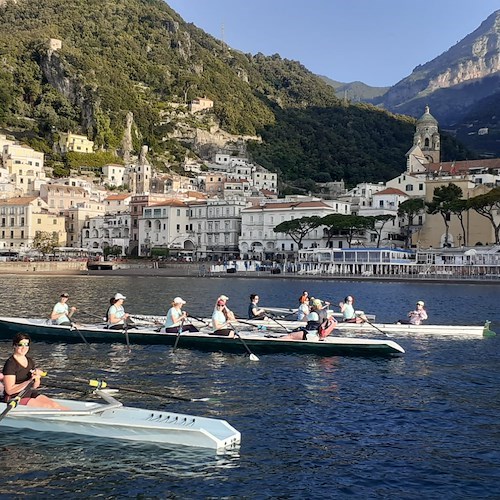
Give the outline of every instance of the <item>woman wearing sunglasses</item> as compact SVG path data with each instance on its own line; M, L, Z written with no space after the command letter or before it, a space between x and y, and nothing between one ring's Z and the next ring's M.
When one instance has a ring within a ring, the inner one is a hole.
M8 402L22 392L23 394L19 404L29 406L64 410L65 408L50 398L41 394L36 390L40 385L40 381L43 371L36 368L34 360L27 355L30 347L30 336L19 332L13 339L13 354L7 360L3 368L4 402ZM30 387L26 392L29 385Z

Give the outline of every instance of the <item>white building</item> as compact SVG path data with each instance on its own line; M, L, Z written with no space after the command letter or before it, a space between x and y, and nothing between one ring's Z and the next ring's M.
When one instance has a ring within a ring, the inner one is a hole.
M210 199L203 201L189 203L190 211L190 230L194 248L194 252L198 258L207 258L211 260L224 260L228 258L233 258L239 254L238 244L241 232L241 216L242 210L249 205L243 198L234 198L232 199Z
M262 260L269 260L281 256L285 257L298 251L298 245L287 234L274 232L274 228L282 222L305 217L317 216L322 217L336 213L350 214L349 203L333 200L327 201L316 198L302 198L298 197L295 199L291 198L268 201L242 210L242 225L239 246L240 253L243 259L254 258ZM302 247L320 246L323 239L323 229L319 227L310 232L302 241Z
M409 174L405 172L400 175L392 179L386 183L387 188L392 188L397 189L405 193L410 198L414 197L425 198L426 190L426 184L424 178Z
M125 170L126 170L125 166L116 164L110 164L102 167L102 183L109 186L113 186L118 187L123 186L124 182Z
M386 186L382 183L360 183L346 193L338 197L338 199L350 203L350 213L354 214L358 214L360 210L371 206L372 202L372 198L374 194L385 189Z
M189 231L189 208L185 203L176 199L172 199L143 208L142 216L138 217L138 256L147 256L151 254L153 248L174 249L183 249L185 242L191 238Z
M130 236L130 214L126 213L120 214L109 214L102 216L92 217L85 221L82 230L82 247L91 250L96 251L100 250L104 252L106 248L120 247L122 256L127 255Z

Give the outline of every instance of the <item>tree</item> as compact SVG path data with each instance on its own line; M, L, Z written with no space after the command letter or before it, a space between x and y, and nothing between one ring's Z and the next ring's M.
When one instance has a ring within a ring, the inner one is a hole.
M467 200L461 198L451 202L450 208L452 214L456 215L460 222L462 230L462 235L465 247L466 245L467 247L468 235L465 228L464 219L464 213L468 211L470 207Z
M340 232L343 228L342 218L345 217L341 214L330 214L323 217L317 221L317 226L325 226L327 237L326 247L328 247L333 237Z
M367 217L356 215L343 215L340 221L341 229L346 232L346 237L348 244L349 248L351 248L354 236L358 236L365 232L368 229L373 229L374 225L373 217Z
M284 233L291 237L293 241L297 243L299 251L302 247L302 242L304 238L312 229L316 227L320 217L316 216L310 217L303 217L299 219L294 219L280 223L272 230L276 233Z
M498 218L498 214L500 210L500 187L497 187L486 193L475 197L468 200L468 206L474 210L479 214L485 217L489 220L493 227L495 239L495 244L499 244L500 222Z
M390 221L394 221L397 216L387 214L385 215L378 215L372 217L373 221L373 225L372 229L374 230L377 235L377 247L380 247L381 237L383 229L386 223Z
M405 248L409 248L409 245L411 233L410 228L413 224L414 217L421 213L425 207L425 203L424 199L420 198L412 198L403 202L399 205L398 212L398 216L407 221L406 229L405 234Z
M58 232L37 231L33 240L32 247L42 253L42 254L45 259L46 254L54 253L55 248L59 245Z
M449 222L454 206L457 206L457 200L461 198L463 193L461 188L453 183L449 183L448 186L441 186L435 189L432 201L426 203L428 214L439 214L442 216L445 227L445 238L443 246L448 248L449 244Z

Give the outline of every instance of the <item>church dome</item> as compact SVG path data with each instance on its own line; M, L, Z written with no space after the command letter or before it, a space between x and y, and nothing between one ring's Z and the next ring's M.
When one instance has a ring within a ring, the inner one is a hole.
M424 114L417 120L417 125L422 125L424 124L433 125L437 126L438 124L437 120L430 114L429 106L427 106L426 105Z

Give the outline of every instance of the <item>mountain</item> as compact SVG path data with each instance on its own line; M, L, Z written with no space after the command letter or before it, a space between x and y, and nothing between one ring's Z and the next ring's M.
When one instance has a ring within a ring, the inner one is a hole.
M297 62L274 56L242 54L185 21L162 0L19 0L4 2L0 10L0 126L24 134L28 140L50 152L59 132L69 130L86 134L102 149L121 152L127 130L127 143L137 155L142 144L147 144L152 157L172 165L179 164L193 145L192 137L202 133L209 137L218 129L239 136L261 136L264 142L251 145L252 154L272 170L295 182L345 179L349 184L358 180L381 181L405 168L404 155L412 143L413 121L363 104L350 105L339 100L331 86ZM214 109L197 117L188 112L186 103L202 95L214 101ZM194 131L189 137L183 132L187 127ZM129 125L130 112L133 116L133 126ZM50 153L51 159L58 160L57 155Z
M369 102L374 99L383 96L391 87L376 87L370 86L362 82L357 81L349 83L341 83L324 76L320 75L321 78L335 89L336 96L340 99L347 99L352 102Z
M470 138L476 134L474 145L482 149L477 139L477 133L480 128L489 127L490 132L498 138L500 131L498 124L498 114L493 108L491 114L487 110L489 105L498 101L498 94L500 87L500 9L492 14L472 33L468 35L444 53L429 62L416 67L411 74L389 89L385 94L370 101L394 112L418 117L425 105L429 105L433 115L439 122L441 127L456 132L467 127L470 134L458 134L470 145ZM490 141L487 148L495 149L496 155L500 156L500 141L495 145ZM476 120L473 116L480 116L481 120Z

